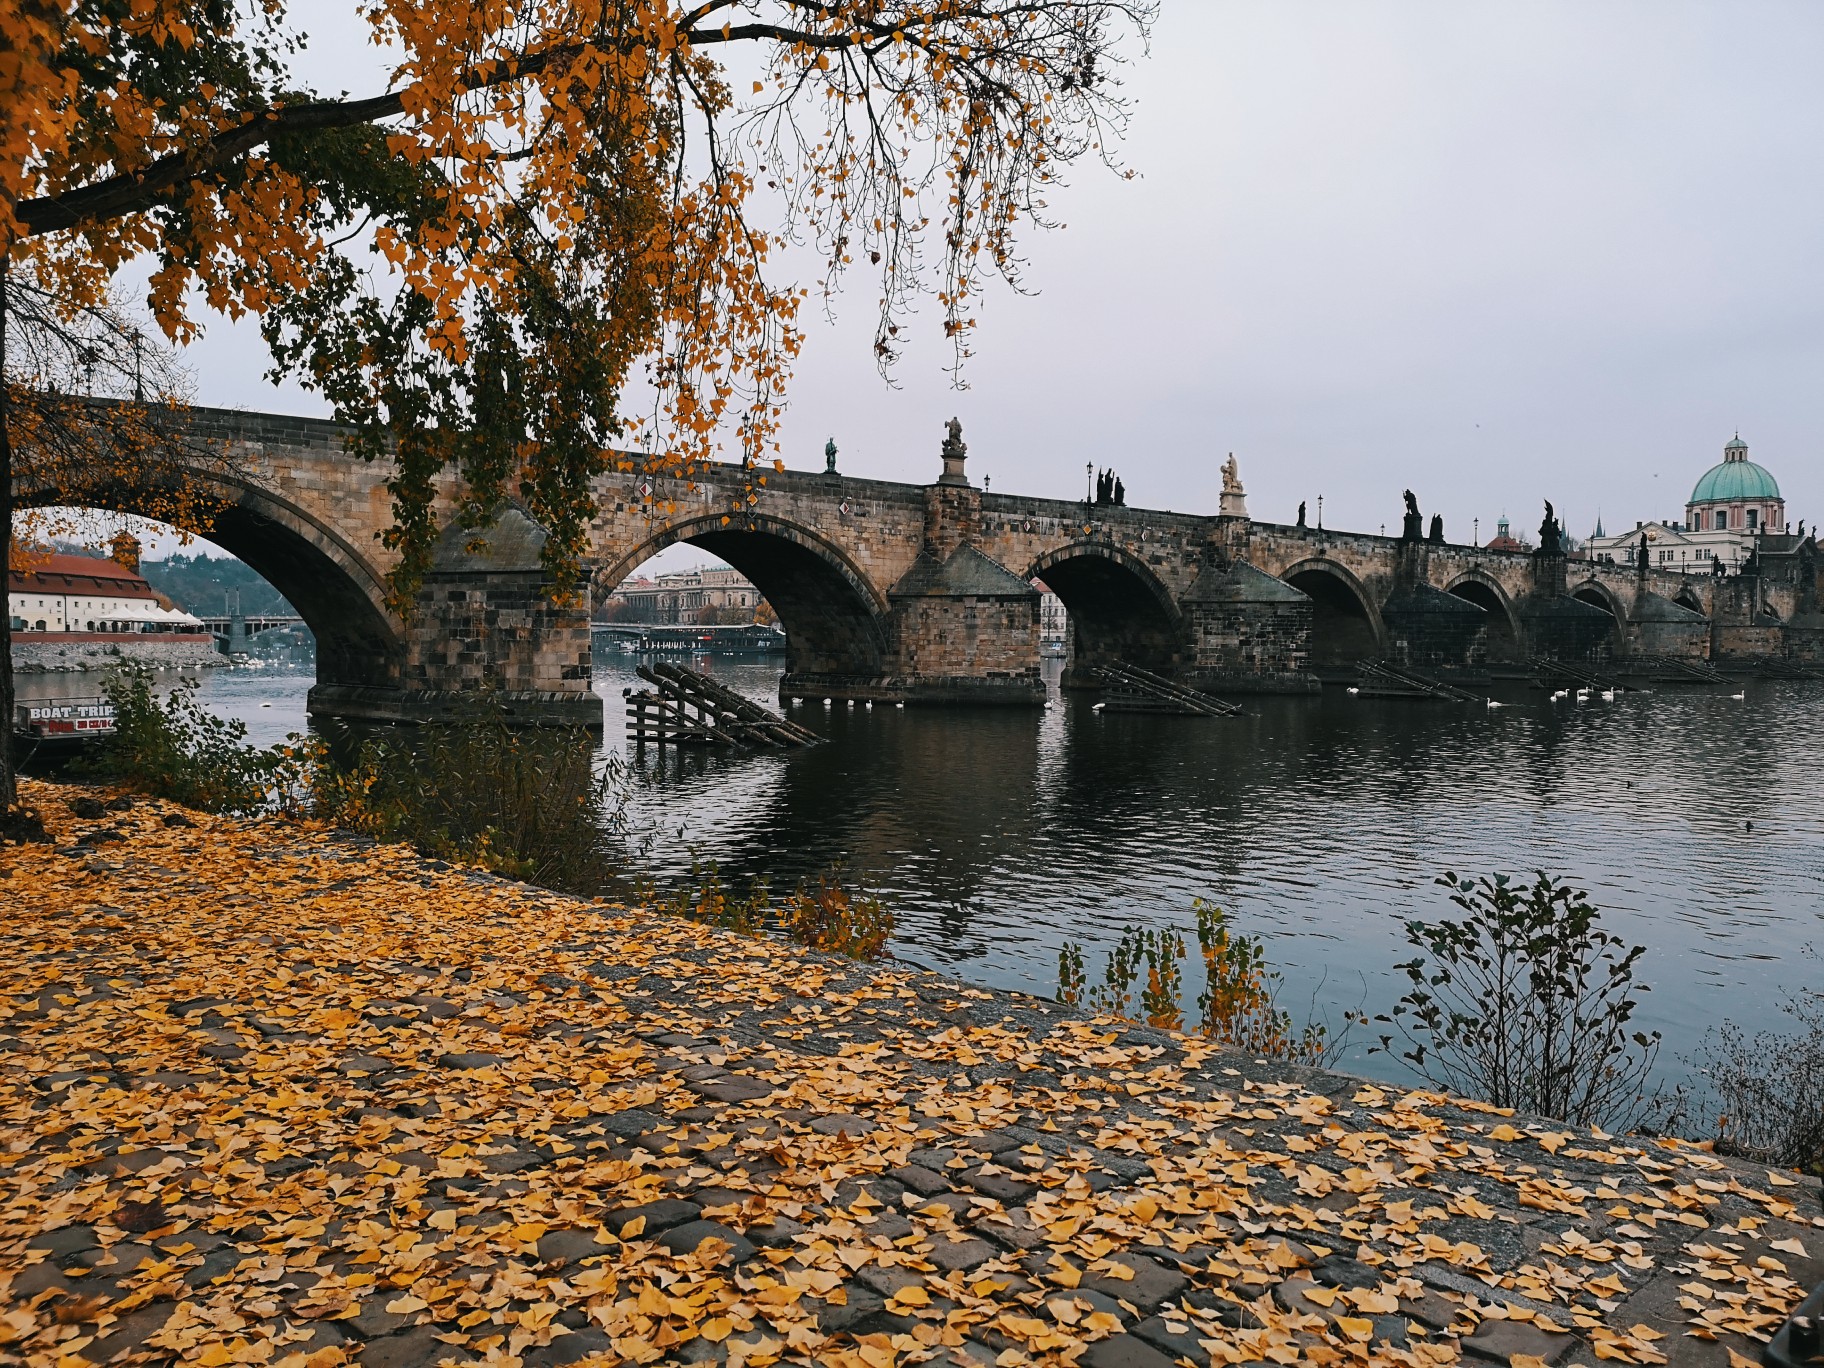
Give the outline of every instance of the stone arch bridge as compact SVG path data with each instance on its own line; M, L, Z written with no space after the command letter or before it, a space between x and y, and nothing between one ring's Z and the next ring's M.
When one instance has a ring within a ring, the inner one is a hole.
M967 482L961 449L950 449L938 480L922 486L805 472L768 473L758 489L738 466L710 465L692 484L628 472L600 480L589 573L595 603L658 549L686 540L747 574L776 609L789 640L782 693L932 703L1037 703L1040 699L1037 578L1059 595L1070 613L1073 643L1064 683L1091 684L1097 663L1122 659L1213 691L1306 691L1372 657L1442 671L1547 657L1596 663L1644 655L1705 659L1775 655L1816 662L1824 652L1815 539L1788 549L1776 572L1714 578L1252 521L1237 488L1214 516L987 493ZM197 433L234 447L236 476L217 491L222 507L210 537L268 579L297 607L320 643L312 714L377 720L427 718L486 690L526 721L601 724L601 703L590 691L590 627L586 607L553 605L537 561L544 535L520 510L509 509L477 555L449 532L409 617L388 608L384 581L393 559L379 539L391 518L385 468L346 454L338 427L318 420L199 408ZM136 512L137 492L122 488L112 506Z

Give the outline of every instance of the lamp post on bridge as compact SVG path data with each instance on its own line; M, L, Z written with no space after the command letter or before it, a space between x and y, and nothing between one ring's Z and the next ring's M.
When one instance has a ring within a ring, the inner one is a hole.
M1320 494L1317 500L1317 527L1319 531L1323 530L1323 510L1324 496Z
M1094 466L1093 462L1088 462L1086 466L1086 506L1093 505Z

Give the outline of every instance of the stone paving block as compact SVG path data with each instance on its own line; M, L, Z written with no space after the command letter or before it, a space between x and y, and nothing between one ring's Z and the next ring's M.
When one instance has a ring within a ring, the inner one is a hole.
M931 1168L916 1164L910 1164L887 1171L887 1176L906 1187L921 1194L928 1195L950 1190L951 1186L949 1180Z
M879 1291L860 1282L849 1282L842 1288L846 1301L839 1303L826 1299L811 1299L805 1304L813 1310L821 1330L828 1335L848 1329L870 1316L884 1309L885 1300Z
M1002 1250L984 1240L976 1239L952 1240L942 1236L933 1239L929 1260L940 1268L950 1272L967 1271L1002 1255Z
M603 1217L602 1225L612 1234L618 1236L628 1222L644 1217L645 1223L641 1236L650 1237L663 1230L697 1220L703 1214L699 1204L676 1198L662 1198L652 1202L611 1211Z
M906 1209L913 1212L923 1212L935 1207L946 1208L955 1220L966 1220L974 1206L970 1195L954 1192L941 1192L936 1194L924 1195L908 1193L902 1201Z
M1201 1364L1209 1360L1209 1353L1201 1347L1199 1340L1205 1336L1196 1324L1184 1318L1170 1318L1154 1315L1139 1322L1131 1332L1174 1360L1183 1356Z
M1024 1208L1016 1208L1006 1212L985 1214L974 1222L974 1228L978 1233L1010 1250L1027 1252L1047 1244L1047 1232L1036 1224Z
M855 1279L885 1298L890 1298L904 1287L916 1285L922 1286L925 1282L924 1275L915 1270L899 1265L885 1266L869 1263L856 1270Z
M115 1356L140 1347L148 1337L162 1328L176 1310L176 1304L172 1302L152 1303L127 1313L118 1320L100 1337L83 1351L84 1357L95 1363L103 1363ZM337 1331L337 1342L344 1338Z
M1181 1294L1189 1285L1188 1279L1182 1274L1142 1255L1134 1254L1122 1254L1109 1257L1109 1262L1124 1266L1133 1271L1133 1279L1122 1279L1105 1272L1086 1268L1083 1275L1082 1286L1128 1302L1143 1311L1155 1309L1168 1300Z
M29 1267L15 1277L9 1289L11 1297L23 1301L51 1289L74 1291L77 1281L70 1278L54 1263L47 1260Z
M705 1240L721 1240L730 1247L719 1262L739 1264L754 1255L755 1245L740 1233L725 1225L707 1220L695 1220L668 1229L659 1236L659 1243L674 1254L687 1255L694 1253Z
M444 1363L467 1363L475 1361L475 1356L465 1348L436 1340L432 1327L422 1326L403 1333L372 1341L361 1346L356 1361L365 1368L431 1368Z
M785 1216L776 1216L768 1224L748 1226L743 1233L755 1244L762 1247L783 1247L791 1245L808 1228L799 1222Z
M1418 1298L1401 1300L1401 1312L1408 1318L1434 1331L1446 1331L1464 1314L1462 1306L1448 1300L1435 1291L1428 1289Z
M1467 1353L1502 1364L1508 1364L1515 1354L1543 1358L1548 1364L1557 1362L1581 1348L1581 1342L1572 1334L1554 1335L1527 1322L1502 1320L1483 1322L1476 1332L1460 1341Z
M577 1362L591 1355L608 1353L613 1345L607 1333L591 1325L553 1338L548 1345L528 1348L521 1353L521 1368L556 1368Z
M500 1065L503 1061L501 1055L485 1052L457 1052L441 1055L437 1061L440 1066L449 1069L462 1071L483 1069Z
M963 1182L976 1191L1007 1204L1023 1202L1037 1192L1037 1185L1020 1180L1007 1174L986 1172L981 1169L971 1169L961 1175Z
M54 1259L80 1251L99 1248L100 1241L92 1227L79 1225L61 1227L35 1235L27 1240L24 1247L30 1250L42 1250Z
M339 1325L364 1339L372 1340L390 1336L412 1324L415 1318L411 1315L387 1311L385 1307L395 1294L384 1290L361 1301L361 1311L355 1316L338 1321Z
M876 1122L851 1114L840 1114L816 1118L811 1123L811 1129L816 1133L828 1136L843 1134L856 1138L869 1134L878 1128Z
M1173 1368L1173 1359L1135 1334L1118 1334L1091 1344L1077 1360L1079 1368Z
M775 1091L773 1086L751 1078L734 1075L727 1075L715 1079L691 1081L687 1084L690 1090L707 1099L732 1105L767 1097Z
M537 1258L544 1263L572 1264L607 1251L597 1242L595 1230L571 1229L549 1230L537 1243Z

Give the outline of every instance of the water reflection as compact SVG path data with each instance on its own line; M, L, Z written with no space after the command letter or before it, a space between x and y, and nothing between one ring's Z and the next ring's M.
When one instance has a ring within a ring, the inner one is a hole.
M1454 911L1433 883L1439 872L1552 871L1588 888L1618 934L1647 945L1645 1023L1667 1034L1667 1066L1725 1015L1751 1029L1779 1025L1778 993L1816 976L1798 948L1824 941L1824 686L1773 681L1748 685L1745 700L1706 688L1553 703L1543 693L1515 690L1498 709L1347 697L1252 699L1243 717L1204 719L1109 715L1057 697L1048 711L799 707L793 715L831 741L792 752L644 752L629 816L663 835L650 854L660 876L686 874L694 857L715 861L736 883L759 877L779 889L840 862L884 893L899 919L895 954L982 983L1049 993L1062 939L1104 948L1130 923L1192 925L1192 898L1213 898L1266 937L1287 978L1284 1006L1385 1009L1402 989L1403 923ZM305 676L218 670L204 678L203 701L247 721L262 744L302 727ZM631 755L621 728L620 689L637 681L625 656L598 660L610 752ZM723 659L698 662L759 701L775 704L775 668ZM1391 1066L1356 1049L1347 1065L1385 1074Z
M1244 717L1206 720L1099 714L1071 700L1042 713L801 710L798 718L832 737L830 745L788 754L647 759L637 814L687 829L688 842L654 854L675 873L698 854L732 875L788 883L838 858L882 888L899 914L900 956L996 985L1049 992L1062 938L1105 946L1130 922L1192 926L1191 899L1212 897L1269 937L1293 1009L1386 1008L1402 989L1403 923L1453 912L1434 881L1440 872L1552 871L1590 888L1617 933L1647 944L1645 1021L1668 1035L1668 1065L1724 1014L1750 1026L1777 1024L1776 987L1805 981L1799 946L1824 942L1824 737L1816 685L1751 683L1745 701L1714 690L1670 691L1578 703L1516 689L1495 709L1348 697L1252 700ZM770 698L772 673L736 664L707 664L758 699ZM604 693L619 695L613 664L604 662ZM1387 1071L1355 1051L1352 1065Z

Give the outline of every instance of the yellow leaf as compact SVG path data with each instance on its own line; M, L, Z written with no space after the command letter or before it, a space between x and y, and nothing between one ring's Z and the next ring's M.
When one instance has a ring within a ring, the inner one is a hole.
M889 1300L904 1305L925 1306L930 1304L930 1297L922 1285L910 1284L896 1291Z
M536 1223L521 1223L513 1228L511 1233L513 1238L524 1243L535 1243L545 1234L547 1229L544 1225Z
M1772 1249L1801 1258L1809 1257L1806 1249L1802 1242L1796 1238L1783 1239L1769 1243Z
M620 1239L630 1239L638 1237L645 1231L646 1217L642 1215L630 1219L621 1226L619 1233Z
M712 1343L719 1343L728 1337L733 1331L733 1323L728 1317L716 1317L704 1322L701 1326L699 1332L702 1337Z
M1491 1138L1504 1142L1513 1142L1522 1138L1522 1133L1510 1125L1503 1123L1491 1129L1488 1133Z
M454 1231L457 1223L457 1212L453 1209L442 1209L432 1213L427 1221L432 1228L447 1232Z
M1372 1339L1374 1326L1371 1319L1343 1316L1339 1316L1336 1321L1337 1325L1349 1339L1361 1343L1367 1343Z
M1510 1368L1547 1368L1546 1360L1542 1357L1516 1353L1510 1356L1509 1361Z
M405 1295L385 1304L385 1309L389 1314L402 1315L428 1308L429 1303L418 1297L411 1295Z

